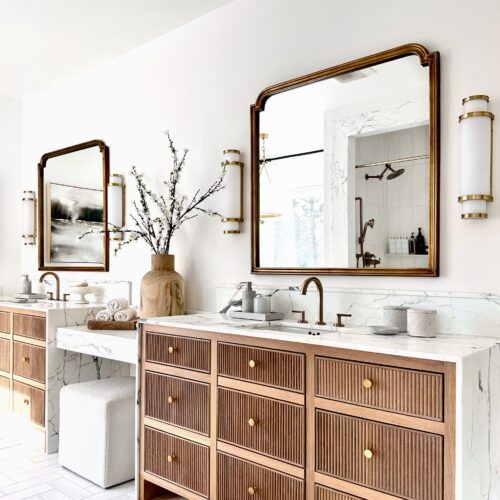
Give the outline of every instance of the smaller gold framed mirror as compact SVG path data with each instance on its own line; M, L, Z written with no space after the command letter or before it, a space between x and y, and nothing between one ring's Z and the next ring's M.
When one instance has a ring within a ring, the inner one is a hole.
M99 139L87 142L44 154L38 164L38 248L39 270L76 271L109 271L109 234L105 230L107 226L107 186L109 179L109 150L105 143Z

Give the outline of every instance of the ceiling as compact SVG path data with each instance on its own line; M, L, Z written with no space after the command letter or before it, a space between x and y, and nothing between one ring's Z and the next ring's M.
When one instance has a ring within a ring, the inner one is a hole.
M233 0L0 0L0 95L21 98L45 88L57 81L86 70L170 31L228 3Z

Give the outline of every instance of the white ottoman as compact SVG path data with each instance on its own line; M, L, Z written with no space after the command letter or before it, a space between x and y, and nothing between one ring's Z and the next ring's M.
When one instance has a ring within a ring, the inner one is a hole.
M60 393L60 417L59 464L104 488L112 486L133 479L135 474L135 377L118 377L74 384L63 387Z

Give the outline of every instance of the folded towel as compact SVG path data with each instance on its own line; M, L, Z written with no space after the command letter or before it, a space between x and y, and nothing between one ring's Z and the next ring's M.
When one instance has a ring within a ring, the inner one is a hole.
M107 304L107 306L109 310L113 315L122 310L128 308L129 304L128 300L127 299L122 297L123 298L118 298L110 300Z
M100 311L99 311L96 316L96 319L100 321L113 321L113 315L109 310L105 309Z
M114 319L117 321L131 321L136 319L137 317L137 311L133 308L130 307L119 311L114 315Z

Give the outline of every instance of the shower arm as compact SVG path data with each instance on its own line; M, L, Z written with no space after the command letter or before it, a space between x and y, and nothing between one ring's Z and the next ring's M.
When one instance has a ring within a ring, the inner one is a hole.
M387 170L391 170L393 173L394 171L389 163L386 163L385 166L384 170L378 175L373 175L365 174L365 178L366 180L371 179L378 179L379 181L382 180Z

